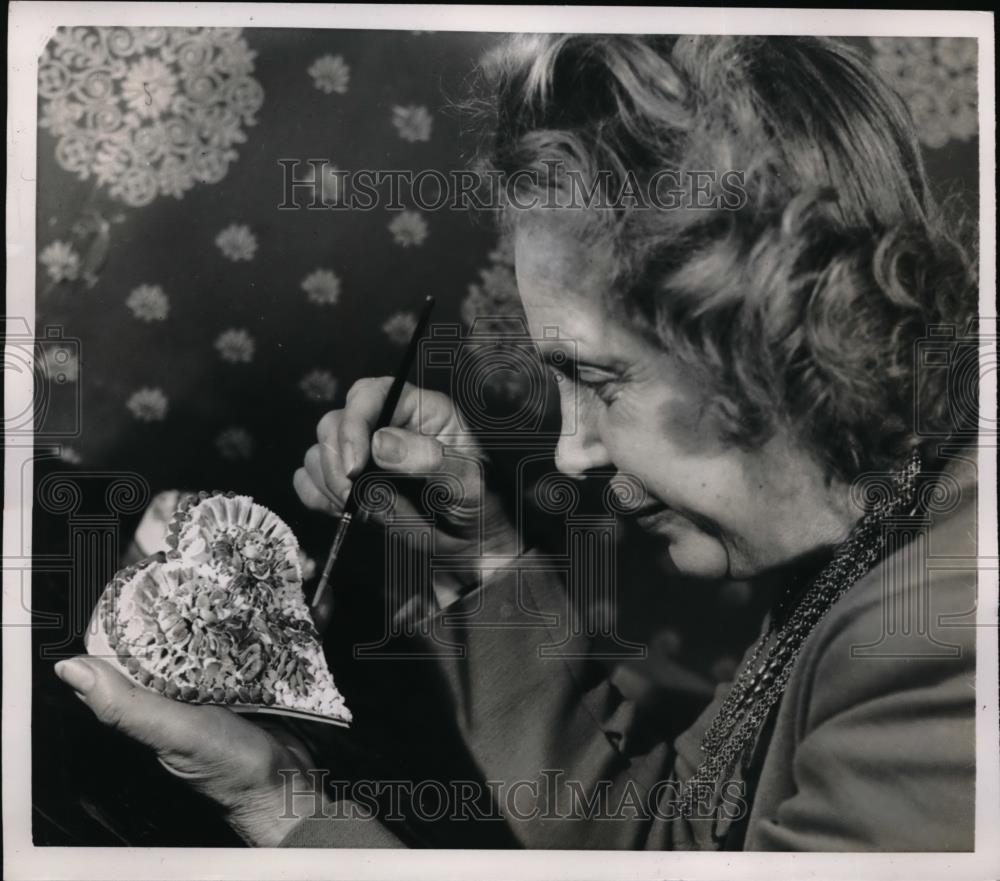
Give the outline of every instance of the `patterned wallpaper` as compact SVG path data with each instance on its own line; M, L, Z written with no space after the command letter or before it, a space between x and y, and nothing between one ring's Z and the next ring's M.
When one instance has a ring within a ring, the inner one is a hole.
M177 484L239 487L283 505L291 503L290 480L323 412L339 403L356 377L393 371L413 323L413 307L429 292L440 299L435 321L456 321L483 288L513 295L509 263L489 259L496 242L488 220L454 212L282 210L285 158L302 160L295 178L307 178L310 158L328 159L332 168L458 169L464 167L458 117L447 108L476 57L496 38L482 35L216 29L75 29L59 32L47 48L40 66L38 228L38 325L59 325L80 347L44 344L45 366L79 388L83 431L59 452L66 463L137 470L157 488Z
M64 467L131 470L145 476L154 492L171 487L232 489L250 493L317 538L329 532L329 523L304 514L290 483L323 412L342 404L345 391L358 377L392 372L414 321L413 307L429 292L440 300L434 321L466 322L509 307L515 296L510 246L497 240L489 219L453 211L426 212L409 205L398 211L281 210L284 176L279 159L327 159L331 168L461 169L469 159L460 117L450 108L477 57L500 37L487 34L259 29L60 29L39 64L38 248L37 328L58 327L66 337L42 343L43 365L81 405L81 432L57 450ZM904 95L919 126L935 186L974 209L977 173L976 48L970 39L854 39ZM336 198L337 176L326 173L321 182L323 198ZM736 615L746 602L738 587L728 589ZM49 419L70 418L56 406Z

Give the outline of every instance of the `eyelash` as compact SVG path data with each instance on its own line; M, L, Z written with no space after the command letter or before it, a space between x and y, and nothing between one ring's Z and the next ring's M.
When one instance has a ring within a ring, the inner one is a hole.
M611 380L607 380L596 383L581 382L582 385L590 390L607 405L611 405L617 399L618 393L617 384Z
M617 390L615 381L611 379L596 381L590 381L582 379L577 374L572 380L575 384L592 392L607 405L613 404L617 396ZM552 368L552 373L556 381L559 382L563 379L570 379L567 373Z

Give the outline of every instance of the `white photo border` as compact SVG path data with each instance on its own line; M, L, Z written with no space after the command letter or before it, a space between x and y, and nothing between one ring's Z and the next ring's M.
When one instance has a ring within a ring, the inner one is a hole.
M574 851L357 850L34 847L31 840L30 615L19 600L30 595L30 571L7 562L31 556L31 437L5 443L3 650L3 817L4 877L12 879L242 879L400 878L465 879L681 878L858 879L869 878L929 881L1000 878L1000 751L998 718L996 457L980 457L979 527L980 568L978 613L976 851L968 854L803 854ZM8 9L7 332L34 334L37 60L58 25L192 26L506 32L728 33L785 35L976 37L979 45L980 309L984 331L996 331L994 18L992 13L944 11L628 7L379 5L350 4L13 2ZM11 370L4 359L5 420L31 406L32 372ZM996 370L983 375L980 397L984 423L996 425Z

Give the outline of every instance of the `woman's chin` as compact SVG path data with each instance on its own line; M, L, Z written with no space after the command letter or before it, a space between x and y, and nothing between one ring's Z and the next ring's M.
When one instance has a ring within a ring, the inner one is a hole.
M727 550L717 537L704 531L678 512L669 508L663 508L647 515L630 519L633 529L630 533L639 546L664 560L664 572L714 580L729 576L730 559Z
M706 579L721 579L729 576L729 559L726 550L718 540L705 534L684 531L666 537L669 543L668 553L679 574Z

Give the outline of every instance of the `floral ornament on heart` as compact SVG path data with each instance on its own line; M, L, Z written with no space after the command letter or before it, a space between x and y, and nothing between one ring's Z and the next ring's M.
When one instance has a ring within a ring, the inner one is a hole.
M335 399L339 385L337 380L329 370L315 369L303 376L299 383L299 389L308 400L318 402L329 403Z
M39 261L45 269L51 281L55 283L75 280L79 275L81 263L80 257L71 244L60 240L55 240L42 249L38 256Z
M133 289L124 302L135 318L148 323L166 320L169 310L169 300L167 296L159 285L142 284Z
M168 399L160 388L144 387L135 392L126 402L126 406L136 420L143 422L153 422L165 420L168 408Z
M884 37L869 39L874 49L873 64L905 100L913 117L920 140L926 147L937 148L945 146L949 140L967 141L978 133L977 90L977 41L973 38Z
M303 593L299 543L289 527L272 511L236 493L201 493L184 495L166 530L167 549L118 571L100 596L84 641L88 654L104 658L137 684L170 698L195 703L225 705L238 712L279 712L347 725L352 717L335 685Z
M334 305L339 301L341 289L341 283L338 277L333 271L324 269L317 269L305 278L301 283L301 287L306 293L309 301L318 305Z
M256 253L258 245L256 237L248 226L244 224L232 224L221 231L215 239L215 243L224 256L233 262L248 261L252 260Z
M403 247L420 246L426 240L428 233L428 225L420 213L416 211L405 210L400 213L389 222L388 228L394 239L395 243Z
M40 126L57 139L55 157L60 166L84 181L93 177L114 198L132 207L148 205L159 195L180 198L197 183L218 184L239 155L233 146L247 141L244 128L254 125L265 94L253 74L256 53L250 50L239 28L60 27L44 50L39 65Z
M335 93L342 94L347 92L350 80L350 68L341 56L327 54L316 59L308 69L308 73L312 77L315 88L327 94Z
M246 329L231 328L222 332L216 340L214 344L222 360L231 363L250 363L253 359L255 348L255 343L253 338Z
M401 139L411 142L429 141L431 136L433 118L425 106L417 105L394 106L392 116L392 123Z

